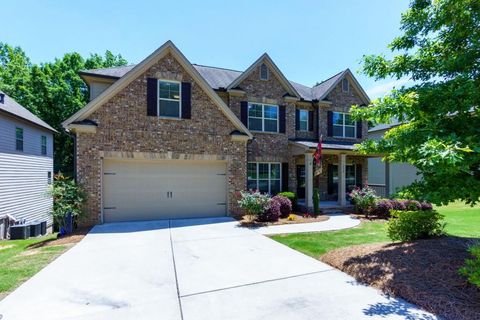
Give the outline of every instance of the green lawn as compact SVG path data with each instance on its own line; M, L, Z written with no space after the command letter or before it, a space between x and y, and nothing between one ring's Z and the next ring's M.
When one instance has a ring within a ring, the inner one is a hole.
M0 241L0 298L2 297L39 271L51 261L67 249L67 245L37 247L39 248L31 247L36 244L56 238L56 235L48 235L48 236L24 240L20 240Z
M379 222L362 222L359 227L344 230L324 232L281 235L272 236L273 239L290 247L313 257L317 257L329 251L334 249L353 245L380 242L388 242L389 240L386 234L385 223ZM480 206L472 207L459 203L455 203L448 206L440 207L436 209L445 216L446 226L446 232L451 235L465 237L473 237L480 238Z

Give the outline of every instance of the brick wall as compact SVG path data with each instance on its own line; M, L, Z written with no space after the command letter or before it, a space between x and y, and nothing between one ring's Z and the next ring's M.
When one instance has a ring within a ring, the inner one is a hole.
M238 211L235 199L235 193L246 188L246 146L244 142L231 142L230 134L235 128L218 107L180 65L169 53L88 117L98 123L96 134L81 133L77 134L77 179L84 187L87 194L87 209L88 219L84 224L94 224L100 222L101 202L101 176L102 154L109 153L120 154L124 157L131 158L137 153L147 154L152 158L186 159L193 156L227 160L228 192L228 210L233 214ZM146 83L148 77L160 78L192 82L192 119L165 119L147 116L146 101L147 88Z

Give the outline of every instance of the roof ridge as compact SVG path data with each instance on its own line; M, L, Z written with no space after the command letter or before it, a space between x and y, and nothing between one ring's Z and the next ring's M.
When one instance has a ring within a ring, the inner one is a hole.
M80 71L88 71L103 70L110 69L123 68L132 66L136 66L138 64L129 64L127 65L120 66L106 67L100 68L88 69L84 69Z
M211 68L225 70L237 72L239 72L243 73L245 71L236 70L228 68L212 66L205 65L194 63L192 63L192 65L197 66Z
M324 83L329 80L330 80L335 77L348 70L348 69L349 68L345 69L328 78L313 86L312 89Z

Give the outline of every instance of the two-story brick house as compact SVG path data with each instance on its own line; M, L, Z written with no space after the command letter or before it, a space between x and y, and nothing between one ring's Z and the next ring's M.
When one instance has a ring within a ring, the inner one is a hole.
M76 135L76 160L77 178L87 191L90 223L114 221L227 215L238 213L237 200L238 192L247 189L256 189L273 194L283 190L295 191L311 208L313 188L318 186L323 200L338 200L339 205L346 205L346 193L349 187L365 183L367 176L366 158L356 154L352 145L364 139L368 131L365 124L353 122L348 113L352 104L368 104L369 98L348 69L311 88L288 80L265 53L244 72L191 64L170 40L137 65L113 68L81 71L81 75L90 88L91 102L63 123L64 127ZM322 170L315 170L313 157L320 135L323 139Z

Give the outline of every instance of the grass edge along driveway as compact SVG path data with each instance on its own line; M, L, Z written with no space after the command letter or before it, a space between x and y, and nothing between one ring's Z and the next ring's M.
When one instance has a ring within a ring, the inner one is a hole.
M386 223L381 221L363 221L358 227L342 230L310 233L279 235L270 236L277 241L303 253L316 258L331 250L339 248L362 244L386 242L391 242L386 233ZM480 238L480 205L473 207L457 202L447 206L437 207L435 209L445 216L446 230L447 234L455 236Z

